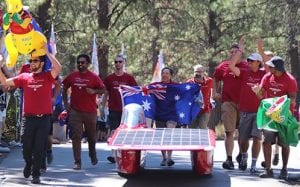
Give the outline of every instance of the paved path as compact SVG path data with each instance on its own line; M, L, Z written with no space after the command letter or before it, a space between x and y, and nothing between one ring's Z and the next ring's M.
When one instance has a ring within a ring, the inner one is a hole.
M231 186L236 187L248 187L262 186L266 187L293 186L297 186L300 182L287 183L286 181L277 179L261 179L256 176L249 176L249 170L243 172L238 170L228 171L222 169L222 162L225 157L224 141L217 141L217 148L215 149L214 164L214 170L212 176L205 178L193 175L191 169L189 152L174 152L174 159L176 163L172 168L164 168L159 166L161 157L159 152L149 152L147 156L146 170L139 175L130 179L126 179L118 176L115 165L107 162L106 158L111 152L105 143L97 143L97 151L99 162L97 166L91 166L87 150L87 144L83 144L82 160L83 158L82 170L76 171L72 169L73 163L71 144L54 145L54 160L52 164L48 166L47 172L42 175L41 179L43 185L50 186L78 186L125 187L161 187L159 186L186 187L202 186L209 187L227 187ZM24 164L20 148L16 148L0 163L0 186L25 186L32 185L29 179L24 179L22 172ZM291 157L289 166L292 176L300 172L300 146L291 149ZM279 176L280 165L275 168L275 175ZM261 153L258 163L262 162L262 155Z

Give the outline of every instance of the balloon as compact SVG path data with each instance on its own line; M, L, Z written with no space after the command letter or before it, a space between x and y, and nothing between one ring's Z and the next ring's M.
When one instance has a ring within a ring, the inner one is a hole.
M40 32L36 30L34 30L34 26L32 22L33 19L31 14L27 11L23 9L23 6L21 0L6 0L7 12L3 17L6 21L3 24L5 30L9 30L10 33L6 36L5 41L5 45L7 49L8 53L6 60L6 67L10 68L14 67L17 61L18 55L19 53L24 55L28 54L35 53L35 55L41 56L47 54L43 47L47 41L46 37ZM11 18L7 21L8 16Z

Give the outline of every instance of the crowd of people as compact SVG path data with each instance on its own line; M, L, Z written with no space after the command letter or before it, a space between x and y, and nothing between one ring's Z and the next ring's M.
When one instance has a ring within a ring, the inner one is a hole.
M27 67L14 77L8 77L0 70L0 81L4 88L8 87L23 88L23 119L21 140L23 148L23 157L25 161L25 166L23 172L25 179L32 175L32 183L40 183L40 173L46 170L46 163L51 164L53 159L52 146L53 123L67 124L69 130L68 135L72 143L74 163L73 170L80 170L82 166L81 153L82 138L87 137L88 148L91 164L95 166L98 162L96 147L96 141L105 141L120 125L122 114L122 101L118 89L120 85L138 86L134 76L124 71L125 58L121 55L117 55L114 59L114 72L102 80L96 74L88 69L92 59L84 53L77 56L77 70L68 74L62 81L58 76L62 68L58 60L45 48L46 56L39 56L32 53ZM273 177L273 172L271 168L272 144L275 144L273 164L278 164L279 157L278 146L282 149L282 167L279 178L287 178L287 167L289 155L289 146L284 143L276 132L258 129L256 122L256 113L262 99L287 95L291 101L291 113L295 109L297 89L297 83L294 77L286 71L284 60L263 49L263 42L260 38L257 42L258 53L251 53L244 61L245 51L244 39L242 37L239 43L231 46L229 57L218 65L210 78L206 72L206 68L201 64L196 64L193 68L193 77L182 82L191 82L199 85L203 98L203 107L198 115L191 124L179 124L171 117L167 120L156 120L153 126L155 128L174 128L179 127L209 129L215 130L215 126L208 122L214 107L214 100L221 102L221 120L225 129L225 139L226 159L223 163L223 169L234 170L233 154L235 134L238 130L239 153L236 158L240 170L247 170L249 141L253 139L251 154L250 174L257 174L256 163L262 146L265 160L262 164L265 170L259 177L266 178ZM150 84L181 84L173 81L174 71L169 67L164 67L161 71L161 81ZM161 166L171 166L176 163L172 158L172 151L162 151L162 157ZM53 65L50 71L42 71L47 56ZM108 162L115 163L114 151L111 156L107 157ZM3 117L2 100L0 106L0 125Z

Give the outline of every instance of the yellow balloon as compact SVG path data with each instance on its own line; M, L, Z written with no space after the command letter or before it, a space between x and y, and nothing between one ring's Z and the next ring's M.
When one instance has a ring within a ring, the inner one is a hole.
M21 0L6 0L6 5L8 14L9 13L16 13L20 12L23 8L23 5Z
M15 66L17 60L18 54L18 52L25 55L37 50L40 51L39 56L45 55L46 53L43 49L41 53L41 48L42 50L44 46L47 41L46 37L41 33L33 30L26 34L16 34L10 33L6 36L5 41L5 45L7 49L8 53L8 55L10 58L6 60L6 66L11 68Z
M10 68L15 66L18 56L18 52L25 55L34 52L34 56L35 55L41 56L46 54L46 51L44 50L44 46L47 42L46 38L41 32L33 30L31 25L29 25L31 21L31 15L25 15L29 13L24 11L23 10L23 6L21 0L6 0L7 10L8 14L12 14L16 13L24 15L22 24L14 24L14 29L11 29L10 33L6 36L5 41L5 45L8 52L8 56L6 60L6 66ZM18 30L19 32L14 32ZM21 30L22 34L20 32ZM11 23L10 26L11 28Z
M6 59L6 66L9 68L11 68L15 66L18 56L18 52L16 47L15 46L13 42L12 35L11 33L10 33L6 35L5 40L5 44L8 54L7 58Z

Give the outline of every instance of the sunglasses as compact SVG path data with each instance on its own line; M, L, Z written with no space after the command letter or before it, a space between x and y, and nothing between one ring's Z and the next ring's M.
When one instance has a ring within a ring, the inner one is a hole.
M114 63L116 64L117 63L123 63L123 61L115 61Z
M77 64L84 64L88 61L77 61Z
M247 59L247 62L254 62L256 60Z
M30 58L29 63L36 63L41 61L38 59L31 59Z

